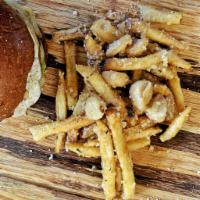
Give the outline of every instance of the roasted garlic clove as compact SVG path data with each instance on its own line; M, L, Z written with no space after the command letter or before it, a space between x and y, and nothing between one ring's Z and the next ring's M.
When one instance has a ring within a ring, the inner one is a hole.
M148 103L151 101L153 93L153 85L150 81L144 80L139 80L132 84L129 91L130 97L132 100L133 104L140 112L144 112Z
M152 101L151 105L148 109L147 108L145 112L149 119L150 119L157 123L161 123L161 122L165 121L165 120L167 113L167 102L163 95L159 94L157 95L156 95Z
M128 35L125 35L119 39L110 44L109 45L108 50L107 48L106 55L107 57L111 57L116 55L120 53L124 53L126 49L127 46L132 44L132 40L131 36L127 34Z
M121 34L111 23L109 20L102 19L98 19L100 20L95 21L91 27L90 29L95 36L101 41L106 43L110 43L118 39L119 37L120 39Z
M173 95L171 91L166 85L162 84L154 84L154 94L160 94L164 96L166 100L167 104L167 112L165 120L166 121L170 122L170 121L174 119L174 118L177 113L175 101Z
M102 100L96 96L92 96L90 97L86 100L85 107L85 113L88 118L93 120L97 120L102 118L104 114L104 112L106 108L106 106L103 100Z
M118 72L110 70L111 71L104 71L102 74L103 78L105 79L107 83L111 85L113 88L120 87L125 87L129 82L130 84L130 80L129 77L126 73L120 72Z
M91 124L93 125L90 125L86 127L85 126L82 130L82 132L80 136L81 139L96 138L95 127L96 129L96 124Z
M133 57L140 56L147 50L147 46L149 42L150 41L146 38L140 38L142 39L138 39L134 41L135 43L131 46L129 48L128 47L126 51L128 55L128 57Z
M98 42L91 37L93 36L87 35L86 34L85 41L85 47L87 54L88 58L93 59L98 59L102 57L103 55L102 46L98 43L96 43Z

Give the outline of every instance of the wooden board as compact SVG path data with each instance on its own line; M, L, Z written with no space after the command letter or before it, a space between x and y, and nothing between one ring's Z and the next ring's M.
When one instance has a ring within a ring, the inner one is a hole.
M63 46L56 44L50 39L53 31L62 28L70 28L79 25L83 23L87 23L103 14L109 7L118 10L131 10L132 1L128 0L21 0L22 3L32 8L36 14L38 23L45 34L50 56L48 62L48 69L45 75L47 78L43 88L43 94L38 103L28 110L28 115L24 117L7 119L0 123L0 199L5 200L15 199L24 200L33 200L37 199L48 200L58 200L65 199L69 200L90 199L104 199L101 185L100 160L80 158L73 154L64 152L59 155L55 155L51 161L50 156L53 153L54 141L53 137L37 144L33 142L27 127L55 119L54 104L54 98L57 85L57 78L58 68L64 68L64 64L59 64L53 61L64 63ZM198 92L200 88L199 82L200 40L200 0L142 0L143 3L150 4L157 7L162 7L177 10L179 10L185 14L181 25L175 26L164 26L163 28L170 32L179 39L183 39L190 43L191 48L187 51L181 52L182 56L187 59L193 64L194 70L188 73L179 72L182 79L182 84L185 89L184 93L187 104L192 106L193 110L189 121L184 125L183 129L176 138L166 143L161 143L156 136L153 140L153 147L139 150L133 153L134 168L136 175L137 186L135 199L141 200L152 199L175 200L173 199L185 200L200 199L200 106L199 102L200 96ZM82 47L78 47L78 63L86 63L85 55ZM75 10L78 12L78 16L72 15Z

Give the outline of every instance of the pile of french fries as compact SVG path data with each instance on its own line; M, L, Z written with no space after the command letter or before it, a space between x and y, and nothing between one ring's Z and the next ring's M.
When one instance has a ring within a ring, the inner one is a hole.
M59 71L59 80L56 98L56 107L57 121L45 124L35 126L30 128L34 141L37 142L51 135L57 135L55 146L55 152L58 153L65 147L66 151L70 151L85 157L101 157L103 182L102 186L107 200L118 199L134 199L135 187L135 181L131 156L131 152L151 144L151 137L161 133L159 137L162 142L169 140L176 136L183 124L188 118L191 108L184 105L184 98L181 87L179 78L177 74L177 68L182 68L186 70L191 70L191 64L181 58L174 50L183 50L188 47L185 43L177 40L163 31L151 27L148 22L166 23L168 25L180 23L182 17L181 13L162 10L162 11L146 6L140 5L135 15L130 18L128 15L115 12L110 12L103 18L97 20L89 26L55 32L53 39L59 42L63 42L64 46L66 61L66 77L64 77L64 72ZM88 66L76 65L76 40L84 40L84 45L88 58ZM82 93L78 92L79 85L78 74L82 77L84 83ZM163 131L158 125L163 124L169 126ZM72 116L67 116L67 110L72 110Z

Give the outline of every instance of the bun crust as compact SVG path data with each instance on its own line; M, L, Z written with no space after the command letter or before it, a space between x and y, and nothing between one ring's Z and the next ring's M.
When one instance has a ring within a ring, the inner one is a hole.
M12 115L15 109L18 105L23 99L26 89L27 78L28 74L31 69L34 59L34 44L27 28L23 20L19 17L17 13L10 8L7 4L0 0L0 121Z

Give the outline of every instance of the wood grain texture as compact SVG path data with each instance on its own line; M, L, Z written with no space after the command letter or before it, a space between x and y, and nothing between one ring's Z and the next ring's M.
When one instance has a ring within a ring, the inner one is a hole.
M24 171L27 167L33 173L32 178L38 183L42 181L36 175L32 170L39 167L27 166L29 162L33 163L38 166L51 166L53 169L45 169L49 173L46 178L52 179L53 174L59 173L53 168L58 167L64 170L71 170L70 174L76 173L100 177L99 171L90 173L93 165L100 169L100 160L88 159L78 157L74 154L64 153L58 156L55 156L55 160L51 161L48 160L51 153L48 148L54 148L54 138L52 137L38 144L38 145L32 142L31 135L28 131L28 127L34 124L42 123L44 120L37 117L28 116L16 119L8 119L1 124L0 133L0 143L1 153L0 157L5 159L0 161L6 166L0 165L1 173L3 168L5 173L17 177L23 175ZM198 172L200 164L200 157L193 153L187 152L187 148L183 151L179 151L168 148L160 147L155 145L153 151L146 148L136 151L133 155L133 160L136 165L135 170L138 177L138 182L142 184L148 184L152 181L153 186L159 189L165 190L166 184L165 182L167 178L172 177L168 191L176 193L198 197L198 192L194 192L191 188L198 188L199 175ZM152 175L152 170L159 174L159 181L161 178L162 182L157 182ZM14 170L13 167L18 167L17 171L21 169L20 173L11 174ZM180 185L178 189L179 180L184 179L184 187ZM30 122L25 127L23 119ZM190 188L186 188L187 184L192 184L193 184ZM62 173L63 178L68 175ZM49 187L50 182L45 182ZM91 182L95 181L91 177ZM14 166L10 165L13 161ZM17 123L19 128L15 127ZM10 162L7 161L10 156ZM10 172L9 170L7 166L10 166ZM143 175L147 173L144 179ZM163 181L163 187L160 186ZM60 188L60 186L52 186L55 187ZM42 167L41 171L45 171ZM20 160L19 163L15 160ZM14 130L15 134L11 131ZM140 171L142 167L143 171ZM67 190L65 187L65 193ZM94 188L90 189L94 191ZM21 162L22 158L23 162ZM25 181L27 181L26 177ZM68 187L68 185L64 186Z
M39 157L41 165L43 161L47 160L51 152L54 147L54 137L50 137L41 142L36 145L32 140L32 137L28 130L28 127L37 124L44 122L44 120L37 117L28 116L15 119L9 119L3 122L5 123L0 127L0 148L2 148L12 152L15 156L24 157L24 159L33 157L34 158ZM198 173L200 164L200 156L195 153L191 153L187 146L187 140L186 143L186 149L182 144L182 151L175 150L175 146L180 139L178 138L174 138L175 145L168 148L164 147L160 147L159 144L154 145L153 150L146 148L136 151L133 156L134 163L138 165L138 166L151 167L172 172L181 173L198 177ZM98 160L91 159L91 160L86 159L75 156L73 159L76 160L76 164L83 160L90 161L87 165L91 168L93 164L98 164ZM72 155L64 153L61 158L66 161L70 159ZM47 151L45 157L42 157L41 153L44 153L44 151ZM196 139L198 142L200 135L197 135ZM58 165L60 163L56 162L54 163ZM198 153L200 149L196 149ZM24 123L26 119L26 125ZM15 125L18 124L18 127ZM184 140L181 141L184 142ZM32 152L29 151L32 150Z
M194 176L199 177L198 173L199 169L199 157L194 154L187 152L179 151L163 147L160 147L155 145L153 146L154 150L150 152L149 148L146 148L138 150L133 153L133 162L136 164L140 166L150 167L167 171L174 172L191 175Z
M34 200L38 199L43 200L64 200L62 199L72 200L76 199L79 200L89 200L89 198L86 198L75 195L70 194L55 190L56 189L51 189L39 186L33 184L18 180L8 177L4 176L0 176L0 194L1 192L0 199L3 200L7 200L7 199L11 200L13 199L18 200L22 200L26 199L27 200Z
M51 192L57 191L61 196L63 193L69 193L93 199L102 199L103 195L101 187L101 175L98 168L100 169L100 160L93 160L84 158L82 159L72 154L67 153L55 156L53 160L48 159L50 153L48 149L40 148L34 144L30 144L25 142L21 142L8 138L2 138L1 136L0 140L4 142L4 147L1 143L0 149L1 148L0 154L1 158L0 163L1 177L7 177L16 181L16 185L19 181L22 189L25 185L21 183L26 183L28 188L32 184L38 187L34 190L33 194L37 195L38 190L46 189L51 190ZM137 187L144 186L142 187L149 191L148 195L151 195L151 188L154 188L158 190L164 190L170 193L174 193L178 196L183 195L181 199L190 199L190 197L196 198L196 199L200 197L199 182L199 178L183 173L160 169L153 166L143 166L138 164L134 166L138 185ZM137 199L141 199L143 195L143 192L137 192ZM7 184L3 182L0 186L7 187ZM19 186L17 184L12 190L17 190ZM92 165L96 165L97 169L92 169ZM161 192L161 197L156 195L155 197L163 198ZM139 152L135 152L134 157ZM167 159L165 162L169 162ZM157 151L157 153L161 153Z
M29 133L28 128L30 126L48 121L47 116L49 116L48 109L52 106L46 105L47 109L46 113L40 114L34 109L29 111L29 115L25 117L4 120L0 127L0 174L11 177L15 183L16 176L20 181L26 182L29 181L28 184L38 185L43 188L47 187L51 190L58 190L58 192L72 193L81 196L94 199L103 198L99 185L99 194L94 193L98 188L90 187L91 193L87 194L85 190L79 191L81 189L86 187L82 175L88 175L87 180L94 184L97 177L100 183L101 174L97 171L91 170L93 165L98 169L100 169L100 160L87 159L78 157L76 155L63 152L61 155L55 157L53 161L49 161L49 157L54 146L54 137L51 137L37 144L33 143L31 134ZM181 150L174 150L176 145L180 141L179 137L174 139L175 145L167 148L165 147L159 147L159 143L154 145L153 151L147 148L136 151L133 155L138 184L146 187L149 191L148 196L151 196L151 188L155 188L162 191L159 198L163 199L162 194L164 195L166 191L176 196L181 195L186 196L181 199L199 198L198 192L200 158L195 152L191 152L188 147L187 142L183 137L182 142L186 142L185 149L183 144ZM74 173L78 173L78 180L76 176L76 181L80 182L78 187L72 180L71 184L71 177ZM43 107L43 100L39 100L42 102L40 108L40 102L35 106L40 111L41 109L45 110ZM46 171L45 176L41 176L41 172ZM141 193L138 194L138 199L142 199ZM196 140L198 141L200 136L196 134ZM64 179L65 184L63 189L63 182L59 181ZM65 174L59 172L61 167ZM197 146L193 143L196 147L197 154L199 150ZM57 179L55 179L54 174L56 174ZM59 168L58 172L55 168ZM67 176L67 181L64 177ZM193 136L188 133L191 137ZM43 118L42 116L46 114Z
M57 86L57 77L58 69L65 69L63 45L57 44L51 40L52 32L59 29L68 28L91 22L111 8L118 10L130 11L134 1L126 0L50 0L18 0L23 4L32 7L36 15L37 21L44 33L47 43L49 55L48 60L48 66L51 66L46 72L43 84L43 94L39 101L28 110L28 115L24 117L7 119L0 123L0 199L5 200L43 199L41 200L53 199L58 200L65 199L69 200L74 199L92 199L96 200L104 198L101 186L100 159L91 159L81 158L72 153L63 151L60 155L54 155L53 161L48 159L53 152L55 137L50 137L36 144L33 142L32 137L28 130L28 127L50 121L55 119L55 108L54 99ZM154 199L165 200L196 200L200 199L200 126L199 81L200 69L199 71L200 51L200 14L199 10L200 4L200 0L158 0L141 0L140 2L160 8L162 7L177 10L183 12L183 20L181 25L175 26L161 26L177 38L186 41L190 44L190 49L186 51L180 52L183 57L187 59L193 64L194 70L187 73L180 71L186 104L192 106L193 109L190 118L176 138L166 143L161 143L157 136L152 139L152 147L148 148L144 148L133 153L134 168L136 175L137 186L135 199L140 200ZM78 64L86 64L86 57L82 44L78 42L77 44ZM73 15L73 11L77 11L79 15Z
M181 132L177 135L175 140L170 140L164 143L161 142L158 137L152 137L151 144L154 145L162 147L169 148L180 151L184 151L192 153L197 155L200 156L200 149L199 136L200 135L191 133L184 131L179 131Z

